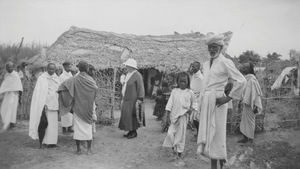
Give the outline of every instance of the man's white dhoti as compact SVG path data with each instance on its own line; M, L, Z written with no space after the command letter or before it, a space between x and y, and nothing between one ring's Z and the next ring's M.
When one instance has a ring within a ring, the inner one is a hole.
M184 116L179 117L177 122L175 123L171 123L171 124L168 129L168 132L163 144L163 147L174 147L175 151L181 153L184 151L186 135L186 131L188 119L187 115L182 115Z
M48 123L48 127L46 128L45 135L43 140L43 144L57 144L58 136L58 112L54 110L48 110L46 113Z
M4 95L4 96L1 107L1 117L4 125L4 129L6 129L9 125L11 123L16 123L17 108L19 100L19 92L17 91L13 91L9 92L6 92Z
M62 127L71 127L73 124L73 114L71 113L66 113L66 114L61 116L61 123Z
M74 134L73 136L74 140L92 140L93 134L93 128L92 124L89 124L85 122L81 119L75 114L74 115Z

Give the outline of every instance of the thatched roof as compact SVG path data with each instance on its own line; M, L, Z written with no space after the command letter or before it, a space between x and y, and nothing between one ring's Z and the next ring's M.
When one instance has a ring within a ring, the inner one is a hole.
M122 62L124 62L127 58L131 57L137 60L139 68L148 68L153 67L161 71L186 70L191 62L196 61L205 62L209 57L205 43L205 35L198 33L181 34L158 36L141 36L126 34L119 34L108 32L89 30L91 29L85 29L74 27L72 27L60 36L56 41L56 42L49 47L46 53L46 60L62 64L66 59L76 64L80 60L85 60L93 65L97 68L102 69L113 67L120 67Z

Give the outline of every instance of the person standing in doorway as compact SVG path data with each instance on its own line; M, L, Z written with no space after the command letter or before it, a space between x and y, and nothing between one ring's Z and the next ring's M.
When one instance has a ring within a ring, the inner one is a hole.
M122 95L121 112L121 116L119 124L119 128L122 130L128 131L129 132L123 136L129 139L131 139L137 137L137 130L140 126L141 127L138 121L137 116L136 106L137 102L138 104L142 103L145 95L145 91L144 86L142 75L137 71L137 63L134 59L130 58L123 64L126 66L126 71L127 73L124 81L124 85L122 87Z

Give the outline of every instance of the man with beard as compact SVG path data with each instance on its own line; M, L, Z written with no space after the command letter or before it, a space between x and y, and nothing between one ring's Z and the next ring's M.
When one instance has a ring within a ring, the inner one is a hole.
M235 66L233 62L229 59L225 58L221 53L225 43L224 41L225 37L222 35L217 35L209 38L207 42L209 52L211 57L210 61L205 62L203 66L204 78L204 89L201 106L200 121L199 127L198 138L197 142L199 145L198 152L207 157L211 159L211 169L217 169L217 162L220 161L220 167L222 168L227 159L226 140L226 131L227 109L228 105L226 103L233 99L241 100L243 91L246 84L246 80L244 77ZM230 78L235 82L232 89L228 95L226 95L224 90L229 78Z

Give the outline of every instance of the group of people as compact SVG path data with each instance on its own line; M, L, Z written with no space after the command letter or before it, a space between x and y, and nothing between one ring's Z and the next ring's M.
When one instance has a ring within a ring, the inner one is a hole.
M211 160L211 169L217 169L218 163L222 169L227 158L226 139L226 126L228 103L233 99L240 100L243 104L242 118L240 128L244 138L238 142L245 143L254 139L255 121L255 115L262 111L261 97L262 93L254 72L253 64L246 64L239 70L235 67L234 63L223 55L224 41L223 36L213 36L207 42L210 60L204 63L202 70L200 62L193 62L188 72L179 73L176 80L177 86L169 92L166 84L162 84L162 90L156 89L156 96L157 106L155 110L159 119L163 117L164 112L169 124L165 129L167 133L162 147L171 147L174 152L178 165L184 164L182 156L185 146L186 131L188 123L192 122L197 130L197 152ZM93 75L94 68L86 62L80 61L77 66L79 71L74 77L70 72L71 62L63 63L63 70L59 77L56 73L56 65L52 63L47 64L47 71L39 76L33 93L30 112L29 137L40 140L41 146L46 145L50 148L56 146L58 138L58 114L61 118L63 133L74 132L73 137L76 142L77 148L76 153L81 154L81 141L87 141L87 149L90 154L93 135L93 125L95 121L95 115L97 88ZM124 136L129 139L137 137L137 129L145 124L145 119L140 119L142 106L145 96L145 92L142 75L137 70L137 62L130 57L124 64L126 73L122 81L121 115L118 127L127 132ZM5 127L13 126L16 121L17 106L22 93L22 85L17 73L13 69L13 65L10 61L6 66L7 73L0 88L0 92L4 97L1 108L1 116ZM162 93L170 93L169 96Z
M240 101L243 107L242 116L240 126L240 130L244 138L238 141L240 143L246 143L253 140L255 129L255 116L262 111L262 105L261 100L262 92L259 84L254 72L254 67L252 63L243 64L238 70L232 61L223 55L224 39L222 36L214 36L207 40L208 50L211 57L209 61L205 62L201 72L201 64L197 61L192 63L189 70L189 74L185 72L179 73L177 77L177 87L173 89L165 107L165 112L162 111L161 93L157 92L156 99L157 102L154 111L154 115L160 118L164 112L169 121L168 132L163 144L164 147L171 147L176 155L176 165L184 165L182 154L184 150L187 125L190 121L197 130L197 152L204 158L211 160L211 169L217 169L218 163L222 169L227 158L226 139L226 130L228 103L233 99Z

